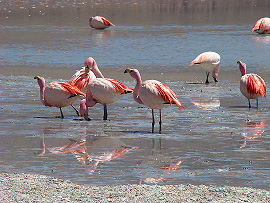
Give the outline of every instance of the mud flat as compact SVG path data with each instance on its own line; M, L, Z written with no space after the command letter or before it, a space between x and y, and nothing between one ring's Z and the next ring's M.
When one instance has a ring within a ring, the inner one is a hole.
M200 185L199 186L189 185L168 185L164 186L156 185L134 185L86 186L74 184L71 181L59 179L42 175L24 174L14 174L2 173L0 176L1 180L0 185L0 201L3 202L75 202L155 202L270 202L270 192L265 190L243 187L234 187L224 186L220 187Z

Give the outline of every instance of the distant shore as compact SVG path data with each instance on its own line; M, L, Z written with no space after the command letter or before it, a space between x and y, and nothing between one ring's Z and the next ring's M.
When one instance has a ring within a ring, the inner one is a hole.
M25 174L1 173L0 176L0 201L4 203L7 202L69 202L258 202L270 202L270 192L265 190L243 187L236 187L224 186L220 187L200 185L199 186L189 185L168 185L164 186L156 185L141 185L91 186L86 186L74 184L70 181L66 181L59 179L42 175Z

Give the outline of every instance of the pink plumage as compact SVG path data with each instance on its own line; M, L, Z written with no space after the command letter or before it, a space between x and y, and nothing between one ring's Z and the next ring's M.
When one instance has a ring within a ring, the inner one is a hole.
M154 117L154 113L153 109L159 109L160 112L159 133L161 133L161 109L162 109L169 106L174 104L178 106L179 108L184 107L175 94L168 86L156 80L146 80L146 81L142 83L140 74L138 70L136 69L129 69L129 68L125 70L125 73L129 73L137 82L133 92L133 96L134 100L140 104L143 104L152 109L152 120L153 118L152 127L152 134L154 131L154 126L155 122Z
M259 19L255 24L252 29L251 32L251 33L255 31L256 33L263 34L270 34L270 19L269 17L266 17Z
M90 17L89 20L89 26L96 29L103 29L107 28L111 26L115 26L115 25L105 18L101 16L97 16L93 17Z
M240 71L242 76L240 82L240 90L243 95L248 99L249 103L249 108L251 108L250 99L256 99L257 101L257 109L258 107L258 98L263 97L263 96L266 97L266 88L264 80L258 75L257 74L249 73L251 74L246 74L246 64L240 61L238 61Z
M42 77L36 76L33 78L38 80L37 81L40 87L40 99L43 105L51 107L56 107L60 108L61 118L64 118L61 107L65 107L71 105L76 111L77 115L79 115L78 111L74 108L72 104L77 100L86 96L83 92L80 91L77 87L70 84L64 81L58 81L52 82L45 87L45 79Z

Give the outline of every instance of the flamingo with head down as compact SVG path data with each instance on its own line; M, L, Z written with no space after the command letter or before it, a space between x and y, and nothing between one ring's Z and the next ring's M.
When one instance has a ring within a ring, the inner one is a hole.
M266 97L266 88L264 80L258 75L257 74L249 73L251 74L246 74L246 64L240 61L237 61L238 65L239 63L239 68L242 75L240 82L240 90L243 95L248 99L249 103L249 108L251 108L250 99L256 99L257 101L257 109L258 107L258 98L263 97L263 96Z
M220 56L218 53L214 52L205 52L199 55L191 62L189 66L196 65L197 65L206 70L206 81L205 83L209 84L209 75L211 70L213 70L212 72L212 76L215 82L218 82L217 78L218 76L220 60Z
M133 97L136 102L140 104L143 104L152 109L152 134L154 131L155 120L154 117L154 109L159 109L160 115L159 129L159 133L161 133L161 109L173 104L177 105L179 108L184 107L175 94L169 87L162 83L156 80L146 80L146 81L142 83L140 74L138 70L136 69L129 69L129 68L124 71L124 73L129 73L132 77L136 79L137 83L134 89L133 93Z
M103 78L103 76L101 72L99 70L96 61L91 57L90 57L86 59L84 63L84 67L82 67L82 69L77 71L72 77L69 82L71 84L77 87L83 92L86 93L87 87L90 81L96 78Z
M253 30L252 28L251 33L255 31L256 33L263 34L270 34L270 19L269 17L265 17L260 19L255 23L254 27L253 25Z
M97 16L93 17L90 17L89 20L89 26L96 29L103 29L107 28L111 26L115 26L115 25L105 18L101 16Z
M79 117L79 113L72 104L74 102L79 99L84 98L86 95L77 88L77 87L70 84L64 81L58 81L52 82L45 87L45 80L43 77L35 76L34 79L36 79L40 88L40 99L43 105L51 107L58 107L60 110L62 120L64 117L62 111L62 107L65 107L70 105L73 107Z

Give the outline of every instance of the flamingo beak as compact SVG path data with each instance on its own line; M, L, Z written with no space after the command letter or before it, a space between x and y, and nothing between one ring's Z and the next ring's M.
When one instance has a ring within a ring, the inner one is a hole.
M242 62L241 61L237 61L237 64L241 64Z
M86 115L83 116L86 121L90 121L91 119Z
M38 76L36 76L33 78L38 80L40 77Z
M89 66L87 64L87 67L85 67L85 73L88 74L90 70Z
M123 72L126 73L131 73L131 69L129 68L128 68Z

